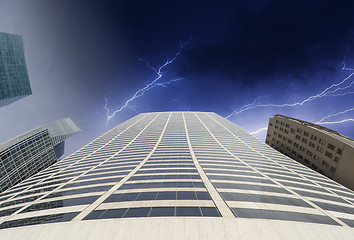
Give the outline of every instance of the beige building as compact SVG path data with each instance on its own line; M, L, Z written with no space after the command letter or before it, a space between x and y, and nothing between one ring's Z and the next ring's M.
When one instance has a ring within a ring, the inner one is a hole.
M269 120L268 130L266 139L266 143L275 149L303 164L349 188L354 190L354 140L348 137L342 135L335 131L312 123L289 117L277 114Z

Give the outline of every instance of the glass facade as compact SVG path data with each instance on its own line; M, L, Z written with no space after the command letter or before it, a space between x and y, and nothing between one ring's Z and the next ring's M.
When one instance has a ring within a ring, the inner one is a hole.
M64 152L64 140L70 136L81 131L70 118L66 118L55 121L33 130L1 144L0 145L0 192L4 191L10 187L35 174L49 166L55 163Z
M32 94L28 75L25 60L22 38L18 35L0 32L0 106L3 106L15 101L25 96Z
M121 124L93 141L78 151L15 186L0 194L0 228L9 228L46 223L77 221L87 222L108 219L141 218L192 218L262 219L276 221L298 222L336 226L354 227L354 193L350 190L285 156L260 141L234 124L214 113L194 112L166 112L162 113L147 113L141 114Z

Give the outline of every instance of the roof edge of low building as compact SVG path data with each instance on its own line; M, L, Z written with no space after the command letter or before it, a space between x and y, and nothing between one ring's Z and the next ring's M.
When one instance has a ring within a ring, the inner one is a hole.
M49 128L50 124L58 123L63 120L68 121L72 123L74 128L76 128L73 133L72 135L78 133L82 131L75 123L70 117L65 117L67 118L62 118L48 123L41 126L28 131L10 139L4 142L0 143L0 152L4 151L4 150L13 145L16 144L25 139L31 135L44 130L44 129L48 129L48 130L50 133Z
M320 125L315 124L304 120L302 120L295 118L279 114L277 114L273 116L276 117L282 117L284 118L293 120L298 122L307 126L310 126L318 129L321 130L328 132L332 134L334 134L344 138L348 140L350 140L354 142L354 139L351 138L347 136L341 134L334 130L324 127Z

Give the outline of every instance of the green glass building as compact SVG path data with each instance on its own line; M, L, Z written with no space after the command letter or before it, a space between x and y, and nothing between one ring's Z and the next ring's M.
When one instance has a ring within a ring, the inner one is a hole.
M64 141L69 137L81 131L81 129L69 118L64 118L47 124L23 134L5 142L0 144L0 193L29 177L57 162L64 153Z
M25 61L23 43L21 36L13 34L0 32L0 106L5 106L24 97L32 94L27 70Z

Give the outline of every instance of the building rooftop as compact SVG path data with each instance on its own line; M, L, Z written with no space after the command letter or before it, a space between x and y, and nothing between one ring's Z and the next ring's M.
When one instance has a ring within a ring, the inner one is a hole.
M336 131L333 130L316 124L302 120L286 116L279 114L274 115L277 117L281 117L292 120L307 126L310 127L314 128L339 140L353 147L354 147L354 140L351 138L347 136L341 134Z

